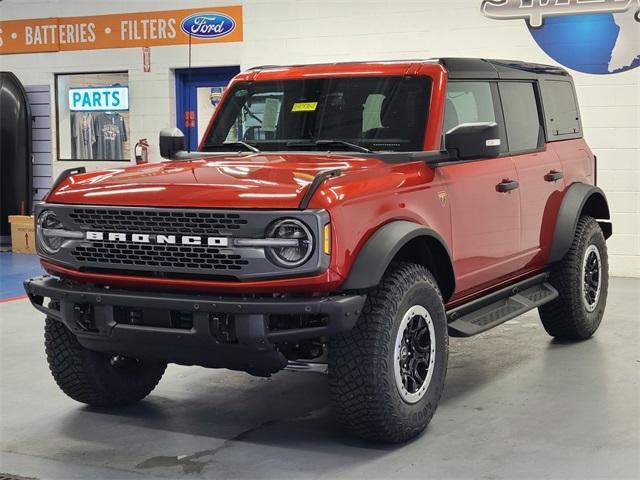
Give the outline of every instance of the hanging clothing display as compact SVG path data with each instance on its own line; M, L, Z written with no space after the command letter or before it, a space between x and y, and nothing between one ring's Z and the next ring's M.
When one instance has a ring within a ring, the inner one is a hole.
M104 112L96 115L94 121L94 128L96 136L94 159L103 160L120 160L124 158L123 151L123 144L127 139L127 135L124 118L118 113L114 112Z
M94 121L93 114L89 112L75 112L72 117L72 123L71 127L72 133L72 159L89 160L94 158L94 146L96 139L94 128Z

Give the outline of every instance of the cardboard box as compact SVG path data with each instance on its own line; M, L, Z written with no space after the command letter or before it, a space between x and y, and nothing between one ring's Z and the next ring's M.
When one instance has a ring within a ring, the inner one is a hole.
M11 225L11 231L12 251L16 253L20 253L35 254L35 230L34 217L32 216L16 215L9 215L9 222Z

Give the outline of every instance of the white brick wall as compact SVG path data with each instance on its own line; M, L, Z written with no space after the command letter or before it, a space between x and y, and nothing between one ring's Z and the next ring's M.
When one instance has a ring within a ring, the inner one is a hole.
M237 4L244 4L244 43L197 46L193 47L193 66L280 64L354 60L415 58L439 56L475 56L519 59L544 63L555 63L536 44L522 21L493 21L480 15L480 0L430 0L344 1L298 0L278 1L250 0L231 2L191 0L140 0L97 2L65 0L4 0L0 5L0 19L58 16L72 16ZM586 75L574 72L582 112L586 138L599 158L599 183L608 194L614 219L614 234L610 243L611 272L616 275L640 277L640 67L630 72L605 76ZM142 73L142 53L139 48L129 49L4 56L0 58L0 68L13 71L27 84L53 83L53 73L99 70L128 70L130 75L131 103L131 139L146 137L152 142L152 158L157 158L157 133L163 127L175 124L175 91L173 69L187 67L187 46L152 47L152 73ZM54 162L54 173L73 166L73 162ZM90 165L97 168L109 165Z

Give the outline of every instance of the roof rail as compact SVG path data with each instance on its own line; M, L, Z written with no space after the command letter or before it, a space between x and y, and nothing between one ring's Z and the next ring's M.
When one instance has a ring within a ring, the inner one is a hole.
M264 65L251 67L245 71L253 71L280 68L316 67L329 66L373 64L382 63L439 63L447 69L450 78L505 79L527 79L534 78L538 75L556 75L569 76L568 71L556 66L513 60L455 57L442 57L440 58L356 61L334 62L285 65Z
M250 67L246 71L274 68L286 68L309 67L337 65L349 65L387 63L437 63L439 59L427 59L423 58L421 59L403 59L381 60L353 61L331 62L301 64L279 65L266 65Z

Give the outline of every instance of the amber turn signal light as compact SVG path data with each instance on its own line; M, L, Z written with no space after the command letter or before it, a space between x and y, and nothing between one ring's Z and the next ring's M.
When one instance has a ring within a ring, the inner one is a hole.
M331 228L330 224L326 224L324 227L324 248L323 250L325 254L329 255L331 252Z

